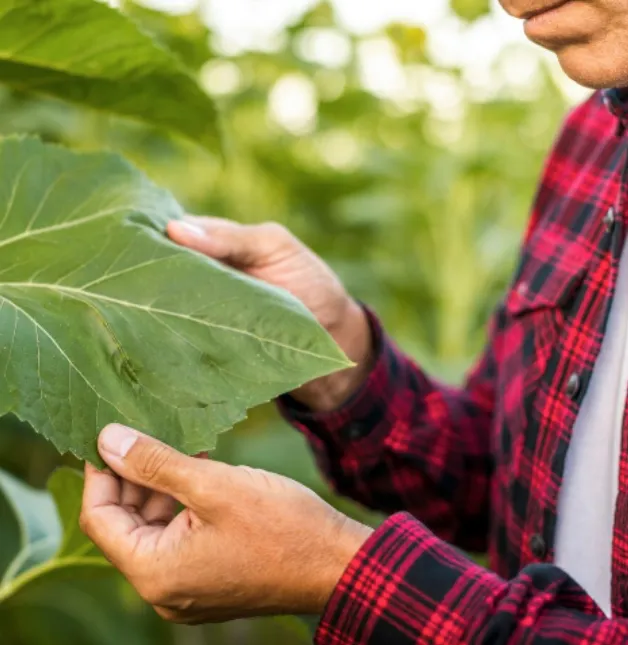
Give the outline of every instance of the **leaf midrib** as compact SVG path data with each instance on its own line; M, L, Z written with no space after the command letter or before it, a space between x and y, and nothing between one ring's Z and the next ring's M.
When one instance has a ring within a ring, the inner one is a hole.
M347 361L335 358L290 345L276 340L259 336L249 331L193 317L189 315L135 303L76 288L54 284L22 282L0 282L0 290L4 287L22 289L43 289L66 294L75 299L81 300L84 298L113 304L121 307L143 311L155 315L167 316L183 320L211 328L250 337L259 342L277 346L290 351L345 366L349 365ZM16 306L5 294L4 298L14 306Z

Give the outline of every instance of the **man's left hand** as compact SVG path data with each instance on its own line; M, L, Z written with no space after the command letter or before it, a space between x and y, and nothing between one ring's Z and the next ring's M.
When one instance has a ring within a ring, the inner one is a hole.
M185 456L164 444L137 431L117 425L109 425L99 436L99 452L111 470L102 472L87 464L81 523L82 529L162 617L172 621L193 624L272 614L320 614L347 566L372 531L336 511L308 489L286 478L258 470ZM177 513L177 500L185 508Z

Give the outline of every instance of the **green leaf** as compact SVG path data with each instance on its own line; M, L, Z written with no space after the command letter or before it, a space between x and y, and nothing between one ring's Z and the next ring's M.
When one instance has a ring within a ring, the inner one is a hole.
M58 521L53 501L46 492L33 489L5 472L0 471L0 506L4 509L2 516L4 520L2 528L2 554L10 560L2 572L0 587L17 577L24 571L45 561L55 553L59 546L61 537L61 528Z
M211 34L209 29L202 19L201 11L197 8L192 12L184 14L175 14L167 13L146 7L132 0L127 0L122 3L122 11L167 48L174 53L191 69L198 69L215 55L211 47Z
M22 531L21 549L5 572L0 583L0 605L10 600L15 602L17 595L36 592L45 584L58 583L71 579L91 577L109 568L109 564L88 539L81 534L78 524L83 486L83 479L81 474L68 468L62 468L55 472L48 483L51 492L35 490L0 470L0 492L13 506Z
M10 412L29 423L63 451L100 464L95 442L99 430L110 421L133 425L190 454L215 446L215 436L246 416L246 410L306 382L350 365L335 343L300 303L282 290L263 284L170 242L162 233L168 220L181 217L181 209L169 193L158 188L118 156L110 154L81 155L31 139L0 140L0 415Z
M4 494L0 494L0 577L20 550L21 546L21 527L16 512L16 508Z
M169 628L147 604L132 595L126 582L111 568L97 569L100 574L97 579L76 575L78 570L73 570L71 579L60 580L50 575L39 578L0 605L0 624L3 645L110 645L173 645Z
M95 0L5 0L0 9L0 81L20 90L30 90L51 95L107 112L125 116L184 135L212 151L220 148L218 118L214 103L200 88L181 62L123 14Z
M64 467L56 470L50 478L47 485L56 506L62 529L62 539L59 549L55 555L56 558L87 556L99 556L100 552L81 530L79 524L79 517L82 504L83 478L81 473L72 468Z
M29 487L0 471L0 481L9 483L6 488L0 487L0 504L10 493L14 511L19 516L32 517L41 512L43 501L47 511L40 516L41 526L50 536L54 536L59 549L45 560L24 570L17 576L5 579L0 585L0 628L4 642L86 645L114 645L121 642L129 642L135 645L166 645L171 640L159 634L160 620L99 553L97 549L81 532L78 523L83 487L82 473L69 468L62 468L53 473L48 483L48 491L34 491ZM0 554L10 545L2 541L3 533L0 524ZM58 537L60 525L64 536Z

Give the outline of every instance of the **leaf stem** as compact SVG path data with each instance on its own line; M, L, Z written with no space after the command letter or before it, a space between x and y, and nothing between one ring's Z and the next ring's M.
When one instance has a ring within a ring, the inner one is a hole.
M111 564L103 558L99 557L72 557L68 558L54 559L33 568L4 585L0 589L0 604L5 602L19 591L39 577L44 575L66 567L90 566L111 568Z

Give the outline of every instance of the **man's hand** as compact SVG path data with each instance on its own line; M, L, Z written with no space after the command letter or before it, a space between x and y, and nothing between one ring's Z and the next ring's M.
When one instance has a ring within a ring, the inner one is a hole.
M186 456L148 436L118 425L109 425L99 436L99 451L113 473L87 465L81 522L82 529L164 619L183 623L220 622L238 618L276 614L321 614L342 573L369 535L371 530L340 514L305 487L285 478L262 471ZM186 508L176 515L176 499Z
M357 367L315 381L292 393L296 399L316 410L331 410L337 408L357 390L366 378L371 364L372 341L368 323L361 307L349 296L338 278L325 263L279 224L243 225L217 218L188 216L185 221L171 221L167 232L174 241L241 270L251 276L287 290L304 303Z

